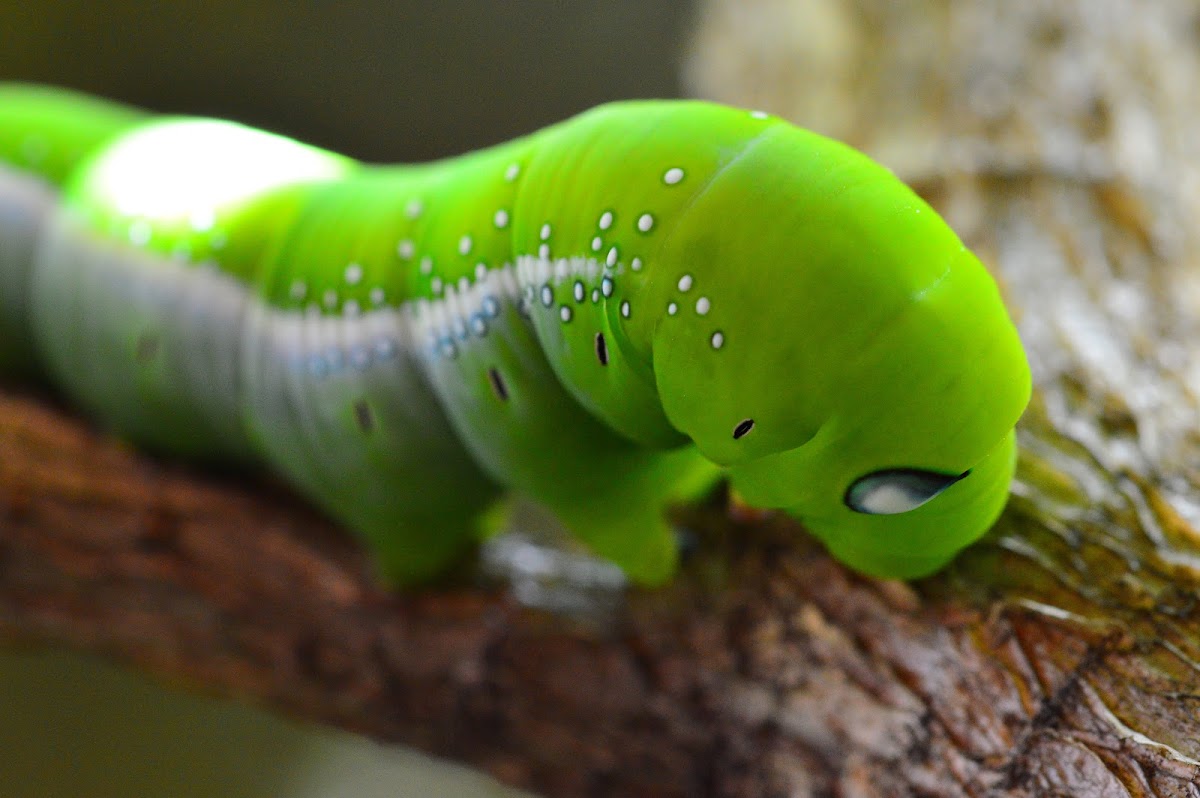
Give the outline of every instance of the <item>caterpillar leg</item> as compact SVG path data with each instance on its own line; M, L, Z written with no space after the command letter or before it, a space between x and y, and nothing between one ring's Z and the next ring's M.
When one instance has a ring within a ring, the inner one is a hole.
M330 514L359 534L372 550L383 578L394 586L417 584L435 578L478 539L485 512L500 495L500 489L481 472L456 438L412 354L411 335L402 309L382 309L355 317L312 315L253 302L248 315L242 373L245 406L243 412L256 447L266 460Z
M35 355L31 325L30 288L35 250L55 206L55 193L49 184L33 176L0 166L0 284L3 288L0 292L0 373L27 373L35 370Z
M720 470L689 446L663 453L639 453L642 463L629 463L625 472L613 472L613 479L593 482L577 495L556 503L552 508L569 528L596 553L620 566L634 583L656 585L666 582L675 572L679 556L679 545L676 533L668 521L666 512L670 504L697 498L711 488L720 477Z

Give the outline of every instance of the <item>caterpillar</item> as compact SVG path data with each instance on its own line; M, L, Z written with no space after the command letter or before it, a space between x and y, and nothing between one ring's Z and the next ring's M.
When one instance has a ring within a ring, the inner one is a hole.
M98 421L143 447L184 457L257 463L274 470L365 540L389 582L405 586L437 577L491 526L505 495L523 492L546 506L585 544L642 584L662 584L676 569L676 543L663 506L695 498L725 477L745 503L795 516L847 566L882 577L915 578L938 570L991 526L1006 502L1015 462L1014 427L1030 397L1030 373L1019 338L987 270L934 211L889 171L853 149L766 114L698 101L627 101L603 105L517 140L426 165L370 165L278 135L215 119L160 116L58 89L3 84L0 94L0 370L40 370Z

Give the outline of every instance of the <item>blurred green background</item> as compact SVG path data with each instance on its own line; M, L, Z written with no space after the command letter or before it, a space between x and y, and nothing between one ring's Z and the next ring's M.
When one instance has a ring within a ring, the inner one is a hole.
M693 3L667 0L473 2L469 0L365 2L97 2L90 0L0 0L0 80L30 80L70 86L164 111L232 117L374 161L424 160L504 140L610 99L677 96L680 56L693 20ZM328 730L299 726L243 705L176 693L101 661L67 652L0 653L0 798L252 796L263 798L486 796L510 794L475 774L404 751Z

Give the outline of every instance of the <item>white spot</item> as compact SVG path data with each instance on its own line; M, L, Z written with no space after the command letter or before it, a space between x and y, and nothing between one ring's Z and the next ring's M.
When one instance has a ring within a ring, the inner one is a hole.
M676 315L678 308L678 304L672 301L668 304L667 309L668 314L672 316Z
M459 278L457 285L459 293L465 293L469 289L470 285L470 281L467 276L463 276Z
M440 294L443 290L443 281L438 277L432 277L430 285L432 293L436 294Z
M663 182L668 185L674 185L679 183L684 177L684 173L682 169L674 166L666 171L663 177Z
M570 321L572 317L572 311L570 307L565 305L560 308L560 316L561 320L565 323Z
M463 235L459 242L458 251L464 256L470 253L472 246L472 239L470 235Z
M193 230L198 233L204 233L210 231L213 227L216 221L214 209L208 208L202 208L192 213L190 217L189 222Z
M136 220L129 226L128 233L128 238L131 243L137 246L144 246L149 243L152 233L152 229L149 223L144 220Z
M384 304L386 297L385 290L381 287L373 287L369 293L369 298L373 305L380 305Z
M343 312L346 317L355 317L360 315L361 309L359 304L356 300L348 299L343 306Z
M762 111L756 110L750 112L750 116L755 119L765 120L769 118L769 114Z
M549 307L553 305L553 289L548 285L544 285L541 289L540 295L542 303L545 307Z
M609 251L606 260L606 265L609 267L613 267L617 264L618 258L618 252L617 247L613 246Z
M497 228L502 229L508 225L509 221L509 215L507 211L503 209L495 211L494 219L494 223Z
M539 247L538 254L540 258L544 260L549 259L550 255L550 247L546 244L541 244Z
M544 223L540 230L540 241L546 241L550 238L551 232L551 225L548 223Z
M725 341L723 333L717 330L711 337L711 344L714 349L721 349Z
M592 241L591 247L593 251L598 251L602 248L603 244L601 237L597 236Z
M305 282L301 280L297 280L292 283L289 293L292 299L298 301L302 301L305 297L307 293L307 287Z
M631 303L627 300L621 302L620 309L621 316L627 319L630 317L631 309L630 304Z
M338 303L338 296L336 290L333 289L329 289L325 291L323 298L323 302L326 308L334 308Z
M361 265L357 263L350 263L346 268L344 274L345 281L350 285L356 285L361 281L363 274L363 269Z
M687 292L693 286L693 277L689 274L685 274L678 280L678 289L682 292Z
M698 315L703 316L709 312L711 304L707 297L701 297L697 300L695 308Z
M607 230L611 227L613 220L613 214L609 211L605 211L599 219L599 230Z
M601 284L601 291L604 297L607 298L612 296L614 289L614 284L611 278L607 277L603 277Z
M415 219L419 217L423 210L423 203L418 199L413 199L407 204L405 212L407 217L410 219Z
M420 260L419 268L421 273L426 275L431 274L433 265L431 257L425 256Z
M649 232L652 228L654 224L654 219L652 215L648 213L644 213L638 218L637 225L639 231L644 232Z
M574 297L577 302L583 302L585 297L585 288L581 280L574 283Z
M483 337L487 331L487 326L485 321L481 315L473 315L470 322L472 331L478 336Z
M593 288L591 294L591 298L593 303L598 303L600 299L600 290L597 288Z
M408 260L412 258L414 253L414 243L409 239L404 239L399 242L397 246L397 253L400 258L404 260Z
M504 177L507 182L512 182L516 180L520 173L520 165L516 163L512 163L507 168L505 172Z
M487 275L487 267L485 263L481 262L475 265L475 277L477 281L482 281L486 279Z
M642 260L638 257L634 257L631 261L631 267L633 271L640 271L643 265Z

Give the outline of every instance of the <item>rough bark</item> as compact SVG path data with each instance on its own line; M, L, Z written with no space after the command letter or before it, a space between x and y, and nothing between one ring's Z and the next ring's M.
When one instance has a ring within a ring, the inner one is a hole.
M688 69L697 93L776 111L865 147L923 190L995 269L1017 314L1035 371L1038 392L1021 428L1022 455L1014 498L997 528L942 575L911 585L862 579L845 571L787 521L738 522L711 506L685 511L701 542L678 581L662 590L591 594L587 612L552 612L522 603L545 586L522 577L514 587L468 583L397 597L375 589L356 546L290 497L253 476L208 474L129 451L29 393L0 393L0 635L96 649L166 678L462 759L548 795L1200 796L1200 322L1200 161L1195 76L1200 73L1200 17L1186 0L826 0L709 0Z

